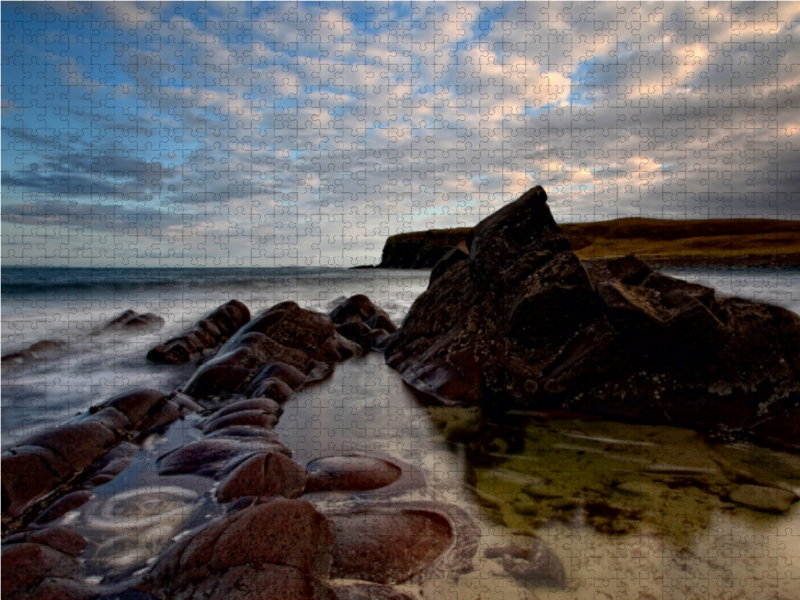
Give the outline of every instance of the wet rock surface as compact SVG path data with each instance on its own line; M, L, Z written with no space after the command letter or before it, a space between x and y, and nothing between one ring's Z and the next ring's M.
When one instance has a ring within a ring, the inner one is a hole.
M147 359L155 363L178 364L187 362L201 355L206 351L216 348L225 342L250 319L250 311L245 305L237 300L233 300L216 309L190 329L180 335L151 349L147 354Z
M402 329L392 336L386 349L387 364L398 370L409 385L441 403L481 405L486 410L531 409L562 409L612 418L737 431L787 447L800 448L800 424L795 406L800 398L800 317L784 309L734 298L716 298L712 289L658 274L634 257L595 262L587 272L552 218L543 188L537 186L475 227L466 240L467 255L451 262L412 306Z
M2 522L4 531L30 522L62 496L73 491L76 486L86 485L90 487L104 483L126 468L137 450L136 445L129 442L140 440L153 430L170 423L187 413L156 390L143 389L122 393L95 407L86 414L62 426L30 437L4 452L2 458ZM61 509L70 510L76 507L83 496L76 491Z

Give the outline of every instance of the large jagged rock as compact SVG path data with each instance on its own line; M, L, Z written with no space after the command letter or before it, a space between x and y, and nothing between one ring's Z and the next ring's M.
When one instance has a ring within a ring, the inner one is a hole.
M545 191L538 186L475 226L464 249L450 252L434 270L429 289L415 301L401 330L392 336L386 350L387 361L412 387L445 404L479 404L486 408L564 409L622 419L742 431L787 447L800 448L800 317L784 309L734 298L717 298L710 288L681 281L656 272L634 257L594 262L587 273L547 208Z

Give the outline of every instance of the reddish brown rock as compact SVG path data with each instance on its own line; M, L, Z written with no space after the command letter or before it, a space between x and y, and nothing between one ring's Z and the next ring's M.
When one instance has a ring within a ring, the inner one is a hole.
M246 425L259 427L269 429L274 428L278 421L278 416L276 413L259 410L242 410L221 416L215 416L202 426L202 431L207 434L228 427L238 425Z
M323 457L312 461L305 467L308 472L308 481L306 487L306 493L334 491L364 491L378 489L392 484L402 476L402 469L389 461L374 457L356 456L345 456Z
M180 541L167 550L135 588L161 598L197 598L232 599L261 598L265 590L269 590L269 598L336 598L322 580L327 578L330 567L332 536L328 521L308 503L300 500L271 499L217 519L201 530Z
M269 442L275 443L279 443L280 437L274 430L252 425L235 425L225 427L217 430L207 435L207 439L222 438L255 438L262 439Z
M132 443L123 441L118 446L111 450L89 468L84 475L87 484L96 487L112 480L126 469L136 457L139 451L139 446Z
M284 403L288 401L293 394L292 388L282 381L274 378L265 378L254 382L247 390L247 395L254 397L268 397L280 403Z
M338 585L335 589L338 600L413 600L412 597L405 594L389 586L376 584L356 583L357 584Z
M229 395L246 390L251 381L257 378L265 366L280 361L299 369L308 363L308 357L300 351L285 347L264 334L252 331L237 336L221 348L217 356L203 365L197 370L184 387L184 392L195 398L205 398L210 396ZM287 385L281 382L287 389Z
M223 479L216 491L215 496L218 502L226 503L245 496L280 496L288 498L296 498L302 494L306 484L306 471L291 459L282 454L274 453L256 453L242 462Z
M2 567L0 574L3 597L10 597L14 594L20 594L27 590L31 590L46 578L53 577L71 579L78 579L82 573L81 565L75 558L44 545L27 542L3 545L2 550Z
M154 389L134 389L136 390L127 391L112 397L99 406L98 410L108 407L116 409L127 417L133 427L137 427L150 413L166 400L165 396L160 392Z
M163 455L156 461L159 475L195 474L210 477L216 477L225 470L229 470L256 452L277 452L291 457L291 451L281 444L273 443L255 438L239 439L213 438L193 442Z
M60 518L67 513L80 507L87 502L92 499L93 495L89 490L76 490L65 495L60 498L51 505L40 515L36 521L39 524L46 524Z
M391 336L386 349L387 364L399 370L406 382L430 398L446 404L479 404L489 411L516 408L543 410L557 409L621 419L712 429L736 430L798 449L797 428L785 428L785 421L800 400L800 317L784 309L734 298L716 298L713 290L653 272L635 257L593 262L587 273L549 213L544 190L538 186L478 224L467 237L468 257L451 261L412 306L401 330Z
M44 545L76 558L82 553L87 544L87 540L74 531L66 527L47 527L49 528L34 530L17 534L7 537L2 544L8 544L26 542Z
M397 327L385 311L375 306L367 296L359 294L349 298L332 310L330 315L337 327L337 331L343 336L368 349L378 350L382 347L381 343L388 334L396 331Z
M65 578L57 578L45 578L33 589L27 597L27 600L92 600L98 597L99 589L95 586L90 585L83 582Z
M232 300L215 310L199 322L191 329L176 337L151 349L147 354L147 359L153 362L172 364L185 363L199 356L204 352L217 347L224 343L240 328L250 320L250 313L248 308L237 300Z
M449 523L445 518L435 512L410 510L392 512L381 510L368 509L348 514L328 516L335 528L334 559L331 574L335 578L359 579L384 584L398 584L410 579L430 566L453 542L453 532Z
M2 480L2 511L4 516L17 517L23 513L31 504L56 490L62 481L46 464L41 457L31 454L9 454L3 456L1 460Z
M284 363L277 362L266 365L259 374L259 378L272 378L277 379L283 382L293 389L296 390L302 387L305 382L306 376L302 371L290 365Z

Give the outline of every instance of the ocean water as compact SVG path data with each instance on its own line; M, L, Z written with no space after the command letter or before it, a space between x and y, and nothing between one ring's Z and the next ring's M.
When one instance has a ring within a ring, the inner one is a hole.
M747 443L716 442L685 429L562 419L544 420L521 413L488 422L466 436L453 435L447 423L469 423L469 415L422 406L377 353L338 364L333 378L300 392L287 403L277 430L301 465L321 456L345 453L380 452L416 467L428 482L425 489L408 491L408 499L434 499L461 506L480 524L481 544L474 571L451 580L401 588L415 598L773 598L800 599L800 502L781 515L756 511L731 503L728 496L744 481L800 493L800 458ZM46 427L56 426L116 393L135 387L155 387L167 393L185 382L194 368L153 366L144 360L145 352L231 298L239 298L255 314L287 299L326 313L335 299L364 292L399 324L415 300L427 287L429 271L314 269L2 269L2 351L5 355L44 339L62 339L64 348L39 363L2 367L2 443L3 449ZM192 416L145 445L131 467L112 482L95 490L93 501L63 518L91 541L83 557L90 580L115 582L146 566L175 537L218 513L208 480L191 476L160 477L151 470L155 457L200 436ZM664 272L715 288L721 294L774 303L800 314L800 269L692 269ZM567 584L560 590L522 579L504 560L482 557L484 547L528 543L533 535L545 541L564 564ZM90 336L92 332L120 312L129 309L161 315L167 324L156 334Z

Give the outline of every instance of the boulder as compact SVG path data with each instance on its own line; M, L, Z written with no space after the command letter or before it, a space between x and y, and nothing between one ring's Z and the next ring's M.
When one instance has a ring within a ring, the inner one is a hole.
M222 480L215 493L216 500L224 504L245 496L280 496L288 498L295 498L301 495L306 485L306 471L291 459L280 453L266 452L255 454L243 461Z
M165 320L161 317L152 313L139 314L132 308L121 313L109 321L101 328L92 332L91 336L99 336L112 333L119 334L137 334L147 332L154 333L160 330L165 324Z
M382 350L382 341L387 335L396 331L397 327L386 312L375 306L369 298L361 293L353 296L338 304L329 314L335 324L337 332L345 338L354 342L364 348L378 351Z
M250 313L248 308L242 303L237 300L232 300L213 311L193 327L179 335L151 349L147 354L146 358L152 362L170 364L178 364L187 362L201 355L206 351L216 348L224 343L246 323L250 320Z
M22 350L2 356L1 360L3 364L23 364L38 361L57 356L69 347L66 341L54 339L45 339L37 342Z
M306 466L309 475L305 493L340 491L365 491L383 488L393 483L402 477L402 468L388 461L377 457L340 455L315 459Z
M453 254L413 305L401 329L390 337L385 351L388 364L399 371L406 382L428 398L446 405L479 405L488 412L512 409L563 410L617 419L736 431L792 448L800 448L798 425L787 426L787 418L796 414L800 396L800 317L782 308L735 298L717 298L711 289L654 272L634 256L582 265L547 208L545 191L537 186L479 223L466 238L467 255Z
M241 600L263 597L264 590L269 590L269 597L284 598L332 599L336 597L324 581L328 576L331 561L332 533L328 521L309 503L301 500L269 499L220 517L201 529L173 544L159 559L135 587L138 591L150 593L159 598L196 598Z

